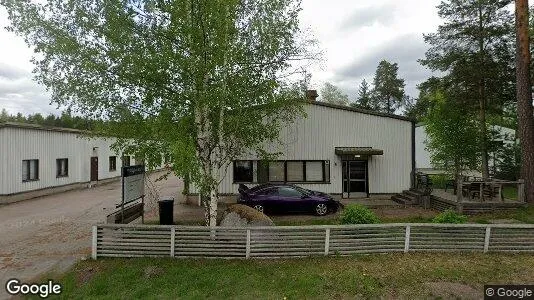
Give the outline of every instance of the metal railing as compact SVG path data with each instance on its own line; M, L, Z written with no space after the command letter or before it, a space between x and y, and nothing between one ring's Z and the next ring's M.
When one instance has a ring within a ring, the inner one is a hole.
M321 255L347 255L362 253L408 252L417 251L478 251L482 252L497 251L534 252L534 225L528 224L399 224L380 224L324 226L283 226L238 228L220 227L213 228L197 226L178 226L115 224L100 224L93 226L92 247L92 258L100 257L191 257L214 258L249 258L294 257Z

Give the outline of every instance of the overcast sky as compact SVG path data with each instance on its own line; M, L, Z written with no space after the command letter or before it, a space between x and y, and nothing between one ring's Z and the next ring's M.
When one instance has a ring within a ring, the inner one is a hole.
M348 94L352 102L356 96L357 87L364 78L371 82L379 61L385 59L399 64L399 75L406 81L406 93L416 98L417 94L416 85L430 76L430 72L418 64L417 60L423 57L427 47L423 40L423 33L434 32L440 22L436 7L440 0L327 0L302 0L301 25L305 28L309 28L320 44L320 48L324 53L323 62L311 69L312 78L311 87L319 90L324 82L330 82L340 87ZM49 97L45 89L33 81L31 71L33 67L30 61L32 52L25 44L22 38L8 32L4 28L8 23L7 14L4 8L0 6L0 109L5 108L11 113L60 113L56 106L49 104Z

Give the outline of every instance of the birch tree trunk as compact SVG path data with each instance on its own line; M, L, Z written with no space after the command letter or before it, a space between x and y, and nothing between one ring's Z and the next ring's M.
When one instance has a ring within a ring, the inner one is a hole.
M521 176L525 181L525 200L529 203L534 203L534 119L532 101L532 95L530 79L530 70L529 68L531 59L529 45L529 28L528 24L529 16L529 11L528 0L515 0L516 29L517 33L516 40L517 45L516 52L517 99L518 133L521 145Z

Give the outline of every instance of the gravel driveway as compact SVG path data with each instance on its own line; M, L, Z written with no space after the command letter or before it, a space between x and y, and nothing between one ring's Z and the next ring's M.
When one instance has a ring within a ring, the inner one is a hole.
M91 236L91 225L98 222L104 222L105 218L114 208L115 204L119 202L121 195L120 181L87 189L67 192L6 205L0 206L0 282L2 286L0 293L0 299L8 298L5 288L5 284L9 278L17 278L26 282L48 272L63 272L78 260L90 256ZM159 196L172 196L180 200L181 196L182 184L180 180L172 175L166 180L155 182L155 187L158 192ZM151 200L148 204L153 207L155 201ZM154 174L149 177L155 179L159 174Z

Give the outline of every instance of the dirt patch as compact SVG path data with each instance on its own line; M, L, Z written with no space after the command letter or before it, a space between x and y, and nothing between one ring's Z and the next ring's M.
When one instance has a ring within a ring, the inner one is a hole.
M82 269L77 272L76 280L76 284L78 287L82 286L90 281L100 270L97 266L93 266L91 267L87 267Z
M471 286L465 284L452 282L428 282L423 284L429 291L431 297L435 297L445 299L480 299L482 291L476 289Z
M162 268L154 266L149 266L144 269L144 275L146 279L150 278L157 277L165 272L164 271Z
M380 208L372 209L372 211L376 213L380 218L410 218L415 217L428 218L432 218L438 214L438 212L431 210L421 208L417 207L407 207L405 208Z

